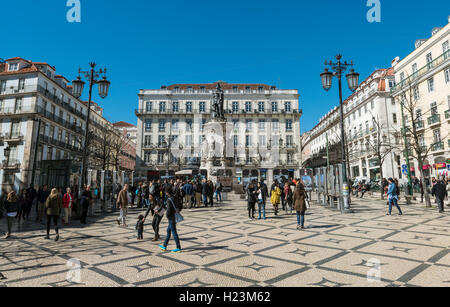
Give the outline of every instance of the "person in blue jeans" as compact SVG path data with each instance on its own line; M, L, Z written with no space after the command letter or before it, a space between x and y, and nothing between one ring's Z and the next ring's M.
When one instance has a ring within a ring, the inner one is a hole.
M303 229L301 230L305 229L304 225L305 221L305 214L307 210L307 206L306 202L308 198L308 196L305 190L304 186L302 182L298 182L295 191L293 195L293 208L296 212L297 218L297 228L298 230Z
M166 216L168 220L168 225L166 238L164 244L159 246L160 250L166 251L169 243L172 233L176 244L176 249L172 250L172 252L177 253L181 253L181 246L178 234L177 232L175 214L181 211L182 207L174 200L172 192L169 188L166 192L167 200L167 207Z
M399 215L403 215L400 207L398 204L398 197L399 191L398 186L397 186L392 178L389 178L388 180L389 184L388 193L387 191L389 203L389 211L387 215L389 215L390 216L392 212L392 204L394 204L398 210L399 211Z

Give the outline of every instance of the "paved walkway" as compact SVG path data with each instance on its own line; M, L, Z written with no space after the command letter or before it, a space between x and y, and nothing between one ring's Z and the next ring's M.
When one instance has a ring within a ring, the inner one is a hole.
M150 241L153 235L150 224L146 228L143 242L137 242L134 229L135 220L140 211L135 209L130 212L128 229L118 228L115 219L118 214L111 214L97 219L86 227L79 227L76 220L74 226L61 230L61 241L44 241L44 225L32 223L21 226L11 240L0 239L0 286L231 286L243 287L254 286L450 286L450 217L425 208L419 204L403 206L404 216L385 216L386 205L375 199L358 200L358 204L354 204L355 213L346 215L314 204L306 217L307 230L296 231L296 216L283 215L276 217L269 211L269 219L265 221L248 221L245 202L240 201L226 202L219 208L202 208L183 211L186 221L178 226L184 250L181 254L162 252ZM67 281L69 259L77 259L81 266L79 284ZM380 263L380 282L369 282L367 275L370 265ZM6 229L4 218L0 222L0 230ZM162 221L162 229L165 236L166 221Z

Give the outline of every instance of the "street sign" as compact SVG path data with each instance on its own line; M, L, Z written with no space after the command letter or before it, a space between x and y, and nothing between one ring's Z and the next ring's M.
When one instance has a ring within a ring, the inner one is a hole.
M409 173L409 171L407 165L402 165L402 172L404 175L408 175Z

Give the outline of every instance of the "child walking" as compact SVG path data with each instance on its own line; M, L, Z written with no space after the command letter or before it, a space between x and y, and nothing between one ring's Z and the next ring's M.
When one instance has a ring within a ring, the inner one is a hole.
M144 217L143 215L139 215L138 220L136 224L137 236L138 236L137 239L139 240L143 240L144 222Z

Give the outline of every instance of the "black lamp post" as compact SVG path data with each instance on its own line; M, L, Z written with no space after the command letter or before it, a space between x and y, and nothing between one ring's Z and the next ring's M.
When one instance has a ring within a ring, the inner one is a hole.
M353 62L347 63L346 61L341 63L342 55L337 55L336 58L337 62L325 61L325 66L328 66L333 70L329 72L327 67L321 75L322 83L323 88L328 92L332 86L332 78L337 76L339 85L340 112L341 118L340 117L341 133L342 157L343 190L344 206L344 212L346 213L351 212L349 201L349 187L347 174L346 147L345 140L344 119L344 115L342 91L342 75L348 68L353 66ZM349 89L354 92L357 88L359 84L359 75L352 68L349 73L346 75L348 83Z
M106 69L100 69L99 71L95 71L96 63L90 63L91 71L81 71L81 69L78 70L79 75L77 79L72 82L73 91L72 92L76 98L80 98L82 94L85 82L81 80L81 74L84 74L85 78L89 81L89 88L88 111L86 121L86 126L83 149L82 158L81 179L79 192L81 193L84 187L85 179L87 167L87 154L89 143L89 120L91 108L92 98L92 90L94 84L98 84L99 96L103 99L107 97L109 90L110 82L106 78ZM105 75L99 80L101 74Z

